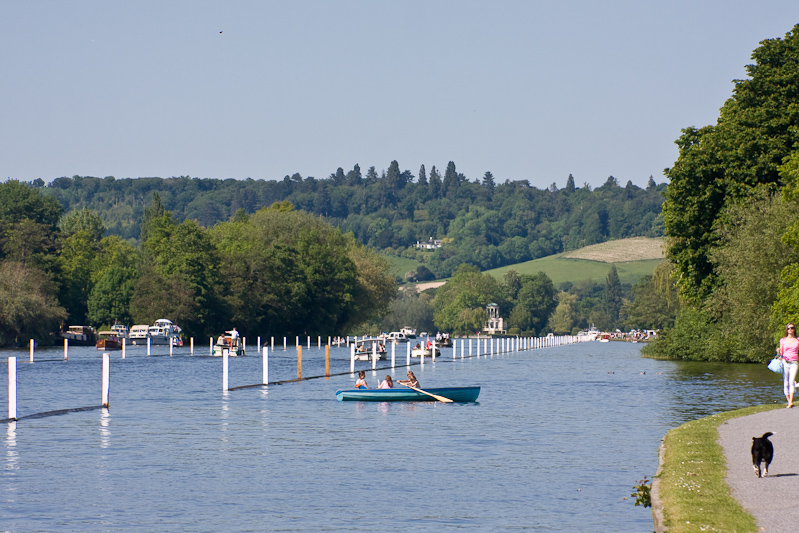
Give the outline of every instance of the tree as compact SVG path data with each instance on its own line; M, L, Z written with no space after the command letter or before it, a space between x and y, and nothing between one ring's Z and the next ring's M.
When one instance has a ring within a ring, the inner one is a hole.
M435 166L433 166L430 171L429 184L429 198L435 199L439 198L443 195L442 191L442 187L443 187L440 175L437 170Z
M453 191L458 187L460 183L458 175L454 161L450 161L447 166L444 177L442 187L442 197Z
M556 334L571 334L572 330L575 326L578 319L577 302L578 298L576 294L571 294L567 292L560 292L557 296L558 303L553 313L549 319L549 329Z
M623 302L621 285L615 264L612 264L606 280L606 287L604 296L606 313L607 313L611 328L617 328L619 324L619 316Z
M495 279L488 274L483 274L475 267L463 264L458 267L450 280L439 289L433 302L434 311L434 323L441 331L460 332L467 332L482 329L486 317L485 308L488 304L501 299L501 288Z
M495 188L495 184L493 174L488 170L484 175L482 183L483 187L484 187L490 191L493 191Z
M551 279L542 271L532 276L526 275L521 276L521 287L519 291L516 304L510 314L509 323L512 327L518 327L521 331L542 332L557 304L555 297L555 290Z
M44 273L36 269L14 261L0 262L0 346L17 346L31 338L35 339L40 343L49 340L49 334L58 329L59 322L66 318L66 311L59 306L54 294L52 283Z
M427 186L428 183L424 164L423 163L420 167L419 174L417 182L418 185L423 186Z
M745 199L759 183L778 188L780 181L778 168L795 144L799 117L795 110L799 104L799 94L796 90L799 55L799 24L782 39L765 39L752 54L753 63L746 67L748 79L736 80L733 95L723 105L716 125L702 128L686 128L678 140L679 156L674 166L664 172L669 180L663 211L664 226L669 237L668 257L674 262L681 292L694 303L702 301L722 282L708 257L711 250L720 244L714 229L727 206Z
M575 187L575 183L572 174L569 174L568 178L567 179L566 185L564 190L568 193L572 193L576 190Z

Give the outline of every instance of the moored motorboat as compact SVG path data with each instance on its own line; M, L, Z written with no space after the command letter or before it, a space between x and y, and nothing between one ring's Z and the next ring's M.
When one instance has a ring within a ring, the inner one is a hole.
M122 343L115 331L100 331L98 334L101 338L97 341L95 345L98 350L122 350Z
M93 346L96 342L96 334L94 329L89 326L84 326L74 325L69 327L67 331L63 331L59 334L62 338L67 339L70 345L83 346Z
M415 339L416 337L416 329L411 327L404 327L400 329L400 333L404 334L407 339Z
M363 389L341 390L336 392L337 401L437 401L430 394L443 397L456 402L475 402L479 396L480 386L471 387L448 387L424 389L428 394L411 389L402 388L384 389Z

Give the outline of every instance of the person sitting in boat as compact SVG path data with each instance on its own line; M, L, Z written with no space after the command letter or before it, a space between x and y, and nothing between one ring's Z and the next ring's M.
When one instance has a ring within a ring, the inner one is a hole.
M386 351L385 344L380 343L379 345L378 343L378 352L381 353L385 353Z
M420 387L419 383L416 377L413 372L409 370L407 373L408 380L398 380L398 383L412 387L416 388Z
M217 340L216 344L221 346L225 345L225 337L224 335L220 335Z
M365 380L365 372L363 371L359 371L358 375L358 379L355 384L355 388L358 389L367 389L369 388Z
M415 349L421 349L421 345L418 341L415 347Z
M393 383L392 379L390 375L386 375L386 377L384 381L380 382L378 389L392 389L393 387Z

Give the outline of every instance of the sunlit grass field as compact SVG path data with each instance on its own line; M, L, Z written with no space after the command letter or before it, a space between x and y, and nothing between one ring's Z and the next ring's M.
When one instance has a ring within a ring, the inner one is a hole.
M622 284L634 284L643 276L652 274L657 264L664 261L662 251L662 239L655 239L640 237L606 242L586 247L577 250L490 270L486 272L501 280L507 271L512 269L521 274L533 275L540 271L546 272L556 287L566 281L574 283L589 279L602 283L607 277L611 263L615 264ZM384 255L391 266L391 273L402 278L408 271L415 271L417 267L423 263L410 259Z
M540 271L546 272L556 287L562 283L568 281L574 283L589 279L599 282L604 282L610 270L611 264L603 262L579 259L564 258L560 254L495 269L486 272L501 280L508 270L514 270L520 274L535 274ZM615 263L620 280L622 284L635 284L642 276L653 274L655 267L664 259L644 260Z

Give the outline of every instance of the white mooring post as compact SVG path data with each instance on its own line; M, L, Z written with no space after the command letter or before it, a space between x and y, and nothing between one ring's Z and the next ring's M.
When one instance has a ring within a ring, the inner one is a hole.
M406 366L410 366L411 360L411 344L409 341L406 346L407 346L406 350L407 350L406 362Z
M351 372L354 372L355 360L355 345L354 343L350 345L351 350L350 365Z
M395 366L395 354L397 342L396 341L392 343L391 360L391 367L394 368Z
M269 349L264 345L264 358L262 366L263 376L262 382L265 386L269 381Z
M435 362L437 349L436 341L434 340L432 344L432 360L433 364Z
M261 350L261 338L259 335L257 338L257 351L260 352Z
M246 337L242 337L242 346L244 354L246 355L246 349L247 341Z
M213 354L213 344L214 340L213 337L210 337L209 340L209 356L212 356Z
M270 337L271 341L270 348L273 352L274 350L274 336Z
M8 357L8 419L17 420L17 409L16 378L16 369L17 357Z
M122 359L125 359L126 357L126 338L123 337L122 342Z
M376 364L378 356L377 351L377 342L372 342L372 370L376 369Z
M224 392L228 391L228 382L229 360L229 353L226 349L223 352L223 382L222 387Z
M469 342L469 349L468 351L470 359L472 356L472 340L470 337Z
M173 346L174 344L172 339L170 338L168 339L169 345L169 356L172 357L173 355Z
M68 339L64 338L64 360L68 362ZM126 339L123 339L123 357L124 355L124 340Z
M194 339L192 336L190 339L190 355L194 356Z
M34 349L35 343L34 339L30 339L30 362L34 362Z
M311 346L311 337L309 336L307 336L307 348L310 352Z
M321 343L321 336L318 336L318 347L320 350L322 346Z
M110 353L103 353L102 372L102 407L108 408L109 406L110 376Z
M287 350L287 339L284 335L283 340L284 351Z
M152 355L151 354L151 339L148 335L147 339L146 354L148 356Z

